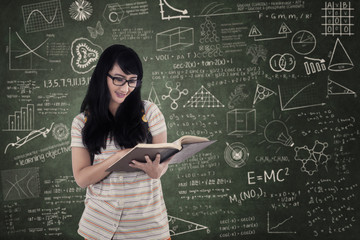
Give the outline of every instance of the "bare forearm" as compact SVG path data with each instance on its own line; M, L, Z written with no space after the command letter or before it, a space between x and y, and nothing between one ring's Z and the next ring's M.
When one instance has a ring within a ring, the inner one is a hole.
M126 152L125 150L121 150L115 154L110 157L106 159L102 162L95 165L89 165L79 169L78 171L74 172L75 179L77 183L80 187L84 188L92 184L98 183L100 181L110 174L110 172L107 172L106 169L115 162L123 156Z

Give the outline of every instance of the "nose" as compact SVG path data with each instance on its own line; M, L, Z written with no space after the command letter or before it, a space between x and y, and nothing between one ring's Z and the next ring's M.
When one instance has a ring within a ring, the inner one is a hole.
M118 87L120 88L122 92L126 92L127 93L129 89L128 83L127 82L123 85Z

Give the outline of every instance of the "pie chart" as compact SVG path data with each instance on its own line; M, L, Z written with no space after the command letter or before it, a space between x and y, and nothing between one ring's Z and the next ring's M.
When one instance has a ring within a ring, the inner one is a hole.
M294 51L299 54L302 55L306 55L310 53L315 49L316 45L316 40L314 35L310 32L305 30L301 30L294 34L291 40L291 44Z

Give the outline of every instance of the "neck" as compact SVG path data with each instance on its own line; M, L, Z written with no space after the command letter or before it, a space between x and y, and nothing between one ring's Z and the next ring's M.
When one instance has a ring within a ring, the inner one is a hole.
M109 110L114 117L115 117L117 109L118 109L119 106L120 105L113 102L112 101L109 105Z

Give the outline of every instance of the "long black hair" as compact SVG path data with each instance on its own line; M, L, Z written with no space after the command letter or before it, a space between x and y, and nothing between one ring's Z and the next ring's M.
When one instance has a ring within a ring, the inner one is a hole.
M116 44L109 47L102 53L94 70L89 84L87 93L82 103L80 111L85 112L87 120L82 132L84 145L88 148L90 154L97 154L101 153L101 148L106 148L106 142L109 137L114 139L116 145L128 148L134 147L137 143L146 141L146 137L148 133L148 129L143 123L142 118L143 114L143 103L141 99L141 85L134 89L119 106L114 117L109 110L109 104L111 98L107 84L107 75L116 62L125 74L136 74L138 81L142 81L143 71L141 60L135 51L123 45Z

